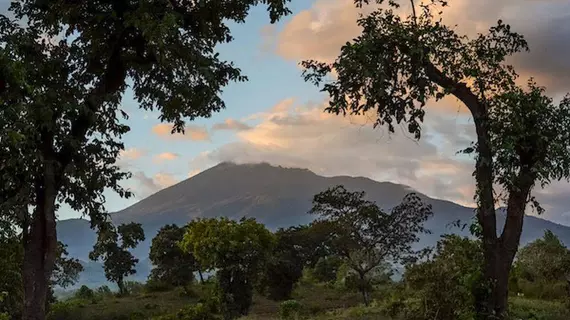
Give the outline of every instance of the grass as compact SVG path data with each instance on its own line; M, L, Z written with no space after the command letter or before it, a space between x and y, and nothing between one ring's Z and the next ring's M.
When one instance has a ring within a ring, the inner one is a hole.
M164 292L143 293L119 298L113 297L102 299L75 301L68 314L48 320L146 320L156 316L175 312L188 305L196 303L200 298L206 296L208 291L200 286L196 286L190 295L180 288ZM360 298L359 294L343 291L328 285L302 285L295 290L293 298L303 306L300 319L307 320L394 320L385 315L380 303L367 307L360 305ZM512 319L537 320L555 320L570 319L570 311L566 304L562 302L531 299L519 297L510 297L510 306ZM240 320L279 320L279 307L280 303L255 295L250 315ZM381 302L382 294L376 293L375 299Z
M155 316L166 314L180 309L186 306L197 302L197 297L190 297L184 294L179 290L175 290L166 292L146 293L123 297L113 297L100 300L96 299L90 300L73 301L70 314L65 316L60 316L51 320L69 320L73 319L76 320L118 320L135 318L136 319L146 319Z

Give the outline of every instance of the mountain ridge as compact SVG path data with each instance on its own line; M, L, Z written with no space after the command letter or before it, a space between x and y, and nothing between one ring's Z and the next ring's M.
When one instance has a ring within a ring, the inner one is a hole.
M132 253L141 260L140 270L146 273L150 268L148 253L151 241L160 227L172 223L183 225L197 217L208 218L224 216L238 220L243 216L254 217L271 229L309 223L314 218L307 213L310 208L313 195L329 187L340 184L353 191L365 191L368 199L376 202L382 208L388 210L400 203L404 196L414 191L432 207L435 215L426 222L426 227L432 231L432 235L423 235L417 248L434 245L443 233L455 233L468 236L468 231L449 227L458 220L468 224L474 215L474 208L465 207L447 200L432 198L407 186L391 182L379 182L366 177L355 177L345 176L323 177L307 169L273 166L268 163L242 164L223 162L194 176L162 190L122 210L111 214L112 220L116 223L142 222L147 238ZM89 228L89 221L81 219L71 219L58 221L58 234L61 241L67 244L70 255L85 261L96 239L94 231ZM542 236L544 230L549 229L559 236L565 244L570 245L570 227L532 216L526 216L521 245ZM504 214L498 214L498 226L500 231L504 222Z

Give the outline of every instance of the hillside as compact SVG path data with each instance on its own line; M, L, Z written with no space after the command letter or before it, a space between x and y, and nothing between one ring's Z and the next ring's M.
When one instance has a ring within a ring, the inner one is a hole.
M159 228L166 224L175 223L181 225L196 217L213 217L226 216L231 218L254 217L272 229L311 222L312 217L306 213L310 209L312 196L330 186L341 184L350 190L365 190L370 200L374 200L384 208L388 209L399 203L406 194L412 191L408 186L385 182L378 182L367 178L342 176L334 177L323 177L305 169L296 169L277 167L266 164L254 164L238 165L230 163L222 163L195 176L158 192L123 210L112 214L113 219L116 223L135 222L143 223L148 239L133 252L141 259L139 279L145 277L149 269L147 257L151 239ZM448 226L457 219L468 223L474 213L473 209L461 206L452 202L430 198L422 194L426 202L432 204L434 215L426 224L433 234L424 236L417 247L433 246L441 234L453 232L466 234L467 232ZM58 224L58 233L60 240L68 245L70 254L87 262L87 256L95 240L95 234L84 219L61 220ZM543 235L544 230L549 229L559 236L564 243L570 244L570 228L536 217L526 216L521 243L529 242ZM94 280L87 274L83 274L82 280L97 284L100 274ZM499 217L499 225L504 220Z

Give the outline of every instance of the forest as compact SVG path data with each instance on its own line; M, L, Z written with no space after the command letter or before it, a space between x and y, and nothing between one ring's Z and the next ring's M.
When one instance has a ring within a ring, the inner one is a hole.
M140 223L114 225L105 207L108 190L128 199L133 193L120 183L133 175L116 163L125 146L122 137L132 129L123 122L128 116L121 103L127 89L132 91L140 109L159 112L159 121L172 124L172 133L183 133L189 121L208 117L227 107L220 94L227 83L247 81L239 68L219 56L216 46L234 40L228 22L244 23L252 6L265 5L271 24L290 14L289 0L50 0L11 1L9 12L0 18L0 319L42 320L47 319L255 319L568 319L570 307L568 249L548 230L541 239L519 249L522 227L527 209L545 212L532 192L555 181L570 179L570 95L555 100L534 78L520 80L509 58L530 49L524 37L501 20L475 36L463 35L440 19L450 1L353 0L356 6L371 6L371 12L357 19L362 34L345 44L334 62L301 60L302 77L329 97L325 112L340 116L366 114L391 133L401 129L420 141L427 103L453 96L469 111L476 134L471 146L457 152L474 160L476 214L471 224L456 226L470 229L472 238L444 235L435 248L413 251L419 234L430 231L422 225L435 212L413 192L388 212L364 198L364 193L335 185L313 196L313 223L272 232L253 219L195 219L183 226L165 225L154 239L149 257L155 266L147 284L126 281L138 260L129 252L146 238ZM52 290L74 283L82 267L57 238L58 214L63 204L86 217L99 236L88 258L103 262L106 278L120 289L83 287L66 299L56 299ZM497 208L505 208L505 225L497 227Z

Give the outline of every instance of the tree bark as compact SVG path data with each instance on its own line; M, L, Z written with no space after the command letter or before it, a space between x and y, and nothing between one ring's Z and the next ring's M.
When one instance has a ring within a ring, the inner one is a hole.
M122 296L125 294L125 291L123 279L122 278L118 280L117 283L119 291L119 295Z
M359 273L359 283L358 285L362 295L365 306L369 306L370 302L370 297L369 293L367 289L365 277L365 273L361 272L357 272Z
M29 232L24 245L23 279L24 281L24 309L22 315L22 320L45 320L45 311L46 299L49 288L49 282L55 262L56 257L57 241L55 211L55 205L57 194L54 163L48 162L45 164L43 181L36 183L36 206Z

